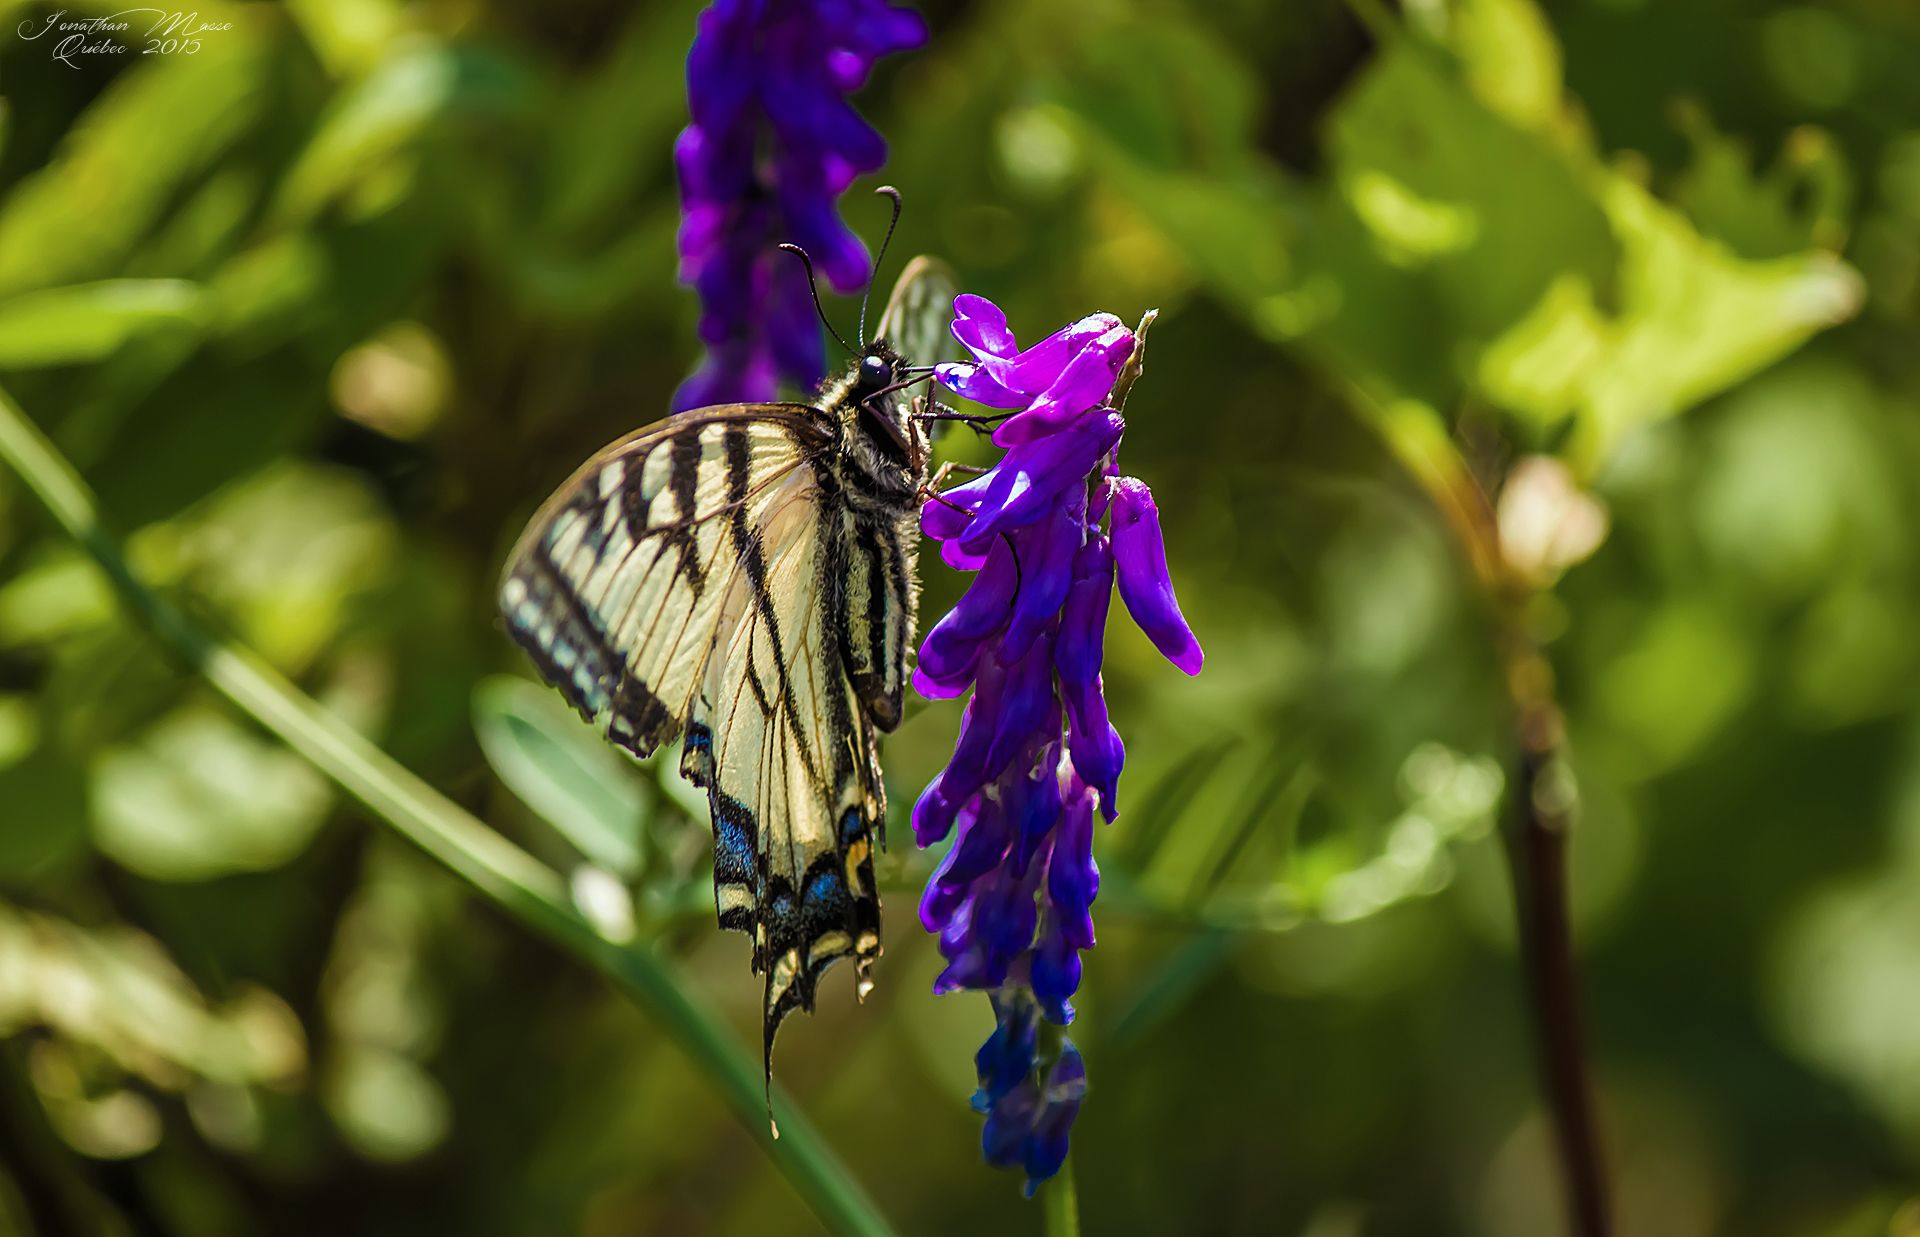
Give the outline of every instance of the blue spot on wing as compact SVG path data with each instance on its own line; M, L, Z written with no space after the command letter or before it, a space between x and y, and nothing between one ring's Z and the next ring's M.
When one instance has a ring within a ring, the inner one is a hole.
M808 903L831 905L845 899L845 885L839 873L831 870L819 872L808 885L805 898Z
M715 850L715 879L720 884L754 884L756 848L754 823L751 814L735 801L722 797L714 804L713 823Z

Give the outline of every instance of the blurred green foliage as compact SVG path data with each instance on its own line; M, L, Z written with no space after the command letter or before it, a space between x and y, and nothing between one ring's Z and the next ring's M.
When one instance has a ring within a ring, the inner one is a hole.
M908 204L895 252L937 251L1029 333L1093 310L1161 309L1125 452L1159 496L1181 599L1210 656L1190 683L1116 623L1106 682L1131 755L1118 819L1099 839L1104 882L1078 1033L1096 1081L1075 1140L1086 1231L1533 1236L1556 1231L1557 1197L1531 1074L1494 819L1511 753L1490 623L1444 510L1449 467L1497 488L1499 534L1542 589L1528 613L1557 670L1578 797L1574 897L1623 1232L1848 1237L1920 1231L1920 351L1920 13L1898 0L1799 5L1698 0L1458 0L1051 4L934 1L930 47L889 65L866 96ZM16 33L53 6L0 4L0 377L97 487L139 573L236 637L521 844L564 871L594 922L669 951L751 1043L757 998L742 942L712 929L704 811L663 761L633 766L534 686L491 617L497 562L537 500L596 446L656 416L694 356L692 298L674 282L672 136L685 117L680 68L698 4L304 1L201 9L231 26L190 56L88 57L76 70ZM117 611L105 579L0 477L0 1233L792 1232L814 1224L685 1061L631 1009L386 840L300 761L223 708ZM982 1001L927 995L938 961L911 913L927 867L897 824L883 867L889 950L865 1007L833 990L783 1037L780 1072L904 1232L1038 1231L1040 1213L978 1164L969 1060L989 1021ZM921 706L885 746L897 811L946 757L958 710ZM929 562L929 615L963 583ZM847 209L874 232L885 211L856 191Z

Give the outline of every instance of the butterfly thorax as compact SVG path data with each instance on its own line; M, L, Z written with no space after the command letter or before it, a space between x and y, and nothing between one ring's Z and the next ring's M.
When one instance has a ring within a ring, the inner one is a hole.
M817 407L834 418L842 443L836 464L837 477L852 506L869 510L879 509L885 514L900 515L912 512L926 478L927 442L910 413L910 403L904 390L897 390L903 361L884 341L874 341L848 370L825 383L817 394Z

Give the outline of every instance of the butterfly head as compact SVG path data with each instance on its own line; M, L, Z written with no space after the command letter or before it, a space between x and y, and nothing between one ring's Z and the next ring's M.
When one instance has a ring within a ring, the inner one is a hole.
M883 339L868 344L856 362L848 385L840 401L840 416L847 443L871 476L897 482L899 488L917 488L920 473L925 469L925 440L910 414L907 390L916 379L905 373L906 364Z

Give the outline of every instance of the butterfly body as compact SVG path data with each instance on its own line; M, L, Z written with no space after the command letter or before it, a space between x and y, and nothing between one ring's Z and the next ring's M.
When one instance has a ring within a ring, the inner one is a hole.
M767 1054L781 1020L794 1008L811 1009L819 975L844 956L856 960L856 991L864 997L882 944L871 847L886 818L876 736L899 723L917 599L917 498L926 481L926 444L900 383L904 361L883 335L811 402L726 405L678 414L617 441L591 458L541 507L510 556L499 597L507 628L549 682L613 742L642 758L684 734L680 772L708 793L715 849L714 886L719 924L751 935L753 970L767 976L763 1021Z

